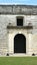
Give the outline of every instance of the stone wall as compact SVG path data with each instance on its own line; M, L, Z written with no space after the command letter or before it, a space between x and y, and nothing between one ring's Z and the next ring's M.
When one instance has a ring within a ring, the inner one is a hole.
M7 32L7 26L9 23L13 23L11 24L12 26L17 26L17 19L16 18L17 16L23 16L24 17L23 26L25 26L28 25L28 23L32 23L34 29L33 30L32 33L37 33L37 15L34 16L34 15L6 15L4 14L4 15L2 14L0 15L0 48L2 48L3 49L3 46L5 47L6 50L8 48L7 46L8 46L8 32ZM5 46L4 45L5 44ZM2 44L3 44L3 45Z

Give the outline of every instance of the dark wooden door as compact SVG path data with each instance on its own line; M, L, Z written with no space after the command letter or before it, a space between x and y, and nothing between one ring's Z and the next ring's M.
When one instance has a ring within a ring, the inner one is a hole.
M14 53L26 53L26 40L25 36L21 34L17 34L14 39Z

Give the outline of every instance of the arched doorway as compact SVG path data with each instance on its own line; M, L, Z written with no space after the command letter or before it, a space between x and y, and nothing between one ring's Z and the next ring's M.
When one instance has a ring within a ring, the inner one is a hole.
M26 53L26 39L24 35L22 34L17 34L14 38L14 53Z

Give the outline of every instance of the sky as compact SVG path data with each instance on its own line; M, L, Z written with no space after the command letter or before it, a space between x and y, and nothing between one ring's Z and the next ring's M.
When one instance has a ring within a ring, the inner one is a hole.
M21 4L32 5L37 5L37 0L0 0L0 4Z

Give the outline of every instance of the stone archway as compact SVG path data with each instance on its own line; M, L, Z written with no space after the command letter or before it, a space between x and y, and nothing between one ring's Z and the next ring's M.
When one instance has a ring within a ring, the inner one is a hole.
M15 34L14 41L14 53L26 53L26 37L22 34L17 34L16 36Z

